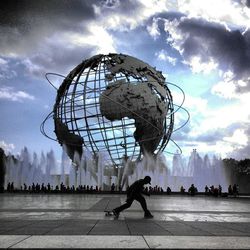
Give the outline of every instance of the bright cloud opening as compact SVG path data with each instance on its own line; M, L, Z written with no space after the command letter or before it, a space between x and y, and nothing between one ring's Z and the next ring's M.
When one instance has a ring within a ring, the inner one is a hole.
M189 65L190 66L193 73L202 73L207 74L211 73L211 71L216 69L218 65L212 58L207 59L207 62L202 62L201 58L198 56L194 56L189 59L191 60L185 61L184 62L184 63Z

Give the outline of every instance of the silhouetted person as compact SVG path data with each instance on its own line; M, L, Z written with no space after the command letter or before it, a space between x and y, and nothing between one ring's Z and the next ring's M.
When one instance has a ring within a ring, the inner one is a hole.
M144 191L144 185L149 184L151 184L151 177L146 175L144 179L140 179L136 181L128 188L127 193L127 198L126 203L112 210L117 219L119 217L119 213L124 210L130 207L134 200L138 201L141 205L143 210L144 210L144 217L147 218L153 218L153 216L147 208L146 200L145 199L142 195L143 194L150 196L149 194Z
M35 185L33 181L32 186L32 192L35 192Z
M60 187L60 191L63 192L65 191L65 188L63 182L61 182Z
M221 196L222 194L222 188L220 184L218 187L218 195Z
M233 190L231 185L229 185L228 190L228 194L231 195L233 194Z
M50 183L49 184L48 182L47 187L48 192L50 192L51 188Z
M181 186L180 190L181 194L184 194L185 192L185 190L183 186Z
M40 186L37 182L36 187L37 188L35 188L37 192L40 192Z
M11 186L10 181L7 186L7 191L11 191Z
M210 192L213 196L214 194L214 188L215 190L214 185L213 185L211 186L210 187Z
M207 185L205 187L205 194L208 195L209 193L209 189Z
M190 189L189 187L188 193L189 193L193 196L196 194L197 190L197 188L193 185L195 184L191 184Z
M43 192L45 192L45 188L44 183L42 183L41 190Z
M170 195L171 193L171 188L169 187L167 187L167 194Z
M25 182L24 184L24 191L28 190L27 189L27 186Z
M111 188L111 192L114 192L115 190L115 185L116 184L112 183Z
M238 195L237 186L238 185L234 184L233 187L232 191L234 196Z

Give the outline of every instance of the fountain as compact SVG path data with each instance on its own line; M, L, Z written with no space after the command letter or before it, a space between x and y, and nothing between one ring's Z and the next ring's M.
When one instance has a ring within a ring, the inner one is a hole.
M63 146L62 156L60 165L56 161L53 149L45 155L42 151L39 157L37 153L33 153L32 157L26 146L16 158L10 155L6 158L5 189L9 182L14 182L15 187L19 189L25 182L27 186L38 183L47 185L49 183L54 187L62 182L67 186L71 187L73 184L76 188L79 185L97 186L103 190L110 190L111 183L115 183L117 187L122 186L124 190L136 180L142 178L147 175L151 176L152 180L151 182L152 186L161 186L165 191L168 186L174 191L179 191L181 186L187 189L193 182L198 189L203 193L205 185L211 186L212 185L218 186L220 184L225 192L229 184L222 160L215 157L211 159L206 155L202 158L194 148L189 158L187 164L179 154L174 155L172 161L172 168L168 165L164 154L159 155L156 159L147 155L140 161L136 163L128 158L124 157L121 168L105 162L105 155L100 153L93 156L89 151L85 151L80 158L78 151L74 153L74 161L70 160L66 153L66 146Z

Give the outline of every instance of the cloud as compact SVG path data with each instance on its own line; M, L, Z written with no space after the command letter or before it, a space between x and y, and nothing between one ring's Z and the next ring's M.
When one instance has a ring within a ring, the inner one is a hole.
M233 74L231 71L228 71L222 74L223 81L220 81L213 86L211 90L211 93L227 99L237 98L239 96L236 92L236 86L233 82L232 80Z
M211 73L211 71L216 69L218 65L218 64L214 62L214 61L211 57L207 59L207 62L202 62L200 57L198 56L192 56L194 57L190 57L189 61L186 62L185 60L182 62L190 66L193 73L202 73L207 74Z
M216 0L205 1L195 0L178 0L178 10L183 13L185 13L189 18L196 17L194 18L201 17L210 22L225 23L225 22L229 25L235 25L243 27L247 27L249 23L250 11L247 6L248 4L243 1L223 0L218 1Z
M32 1L24 0L21 2L17 0L7 1L9 0L4 0L0 2L0 43L2 55L11 56L15 56L26 55L35 51L38 45L42 43L45 39L49 37L59 30L66 30L68 29L77 31L84 30L84 22L92 19L95 17L94 10L92 6L93 1L86 0L86 1L53 0L49 1L43 0Z
M52 72L61 74L66 75L77 65L82 62L82 60L89 58L94 52L95 48L92 46L85 47L77 46L69 46L67 47L59 41L58 44L56 39L51 42L44 43L42 47L38 48L38 51L34 53L31 56L21 59L20 64L24 66L27 74L35 76L39 78L43 78L46 72Z
M34 100L35 98L35 97L31 95L24 91L16 91L14 88L10 87L2 86L4 87L0 87L0 99L8 100L16 102L21 102L25 100Z
M116 52L112 37L98 21L94 8L95 4L100 4L104 9L106 5L104 1L83 1L53 0L48 2L43 0L33 1L24 0L22 3L15 1L2 1L0 4L0 16L3 17L0 21L0 37L1 55L7 57L13 57L19 60L20 66L24 66L27 74L42 78L46 72L54 72L62 74L66 74L83 60L95 54L102 53Z
M66 76L73 68L79 64L84 60L96 54L104 53L117 52L114 46L113 37L106 32L101 26L99 27L94 24L90 24L88 28L89 32L84 33L65 31L58 32L51 37L46 39L46 41L41 45L37 47L37 51L28 57L26 57L21 60L21 64L25 66L27 73L40 78L44 77L45 73L49 72L58 73Z
M245 143L239 148L236 149L238 150L232 150L229 155L229 156L237 159L241 159L250 158L250 128L248 125L245 129L240 131L240 136L244 136L243 137L242 143L243 142ZM239 138L236 134L235 136L237 137L235 139L236 141L240 139ZM229 139L234 139L232 138L231 138Z
M166 54L168 54L166 51L162 50L160 51L155 53L156 57L160 60L165 61L173 65L174 66L176 65L177 59L177 58L172 57Z
M14 144L11 143L9 144L2 140L0 142L0 148L1 148L6 152L4 153L8 153L14 150L15 148Z
M9 79L13 78L17 75L16 71L15 71L10 67L9 62L6 58L1 58L0 56L0 80L3 79Z
M246 7L250 8L250 0L243 0L241 1L243 5L248 6Z
M233 73L232 79L237 88L241 90L241 92L250 91L250 31L242 32L238 30L231 30L223 24L208 21L204 19L182 17L178 20L176 19L172 21L166 20L165 23L165 30L169 35L167 41L183 56L184 62L189 65L194 72L209 72L217 68L224 72L229 71ZM239 81L245 82L245 86L240 86Z
M242 142L240 138L243 138L242 134L244 134L244 129L242 129L246 126L244 124L237 122L239 123L232 123L227 126L224 128L212 128L208 130L203 133L201 133L191 139L198 141L199 142L200 142L216 144L217 141L219 141L223 140L229 142L235 143L239 143L241 145L245 144L245 136ZM239 134L238 140L236 139Z
M136 28L143 25L149 18L158 13L164 12L168 10L170 6L169 1L161 0L156 0L148 1L140 0L136 1L132 0L120 0L116 1L101 1L94 5L95 12L98 17L98 22L101 23L104 28L111 30L128 31ZM110 2L114 4L106 4Z
M217 152L223 157L228 157L233 155L239 159L246 157L249 146L250 131L249 127L250 121L249 109L250 103L250 93L246 93L235 95L233 102L231 100L225 101L223 99L223 104L214 107L213 103L203 97L194 97L186 93L186 98L183 106L190 112L190 121L186 126L172 135L172 139L185 151L183 152L190 150L195 147L202 153L208 153ZM183 122L183 116L179 111L175 115L175 127L176 127ZM181 95L177 93L173 92L173 95L177 103L181 102Z
M155 40L159 37L161 33L160 32L158 25L158 22L159 18L153 18L152 23L152 24L147 26L147 30L149 33L154 39Z

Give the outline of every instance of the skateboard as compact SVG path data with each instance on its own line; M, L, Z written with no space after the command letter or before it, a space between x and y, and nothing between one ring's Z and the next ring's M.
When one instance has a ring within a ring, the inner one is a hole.
M112 210L104 210L105 214L105 216L114 216L114 212L113 214Z

